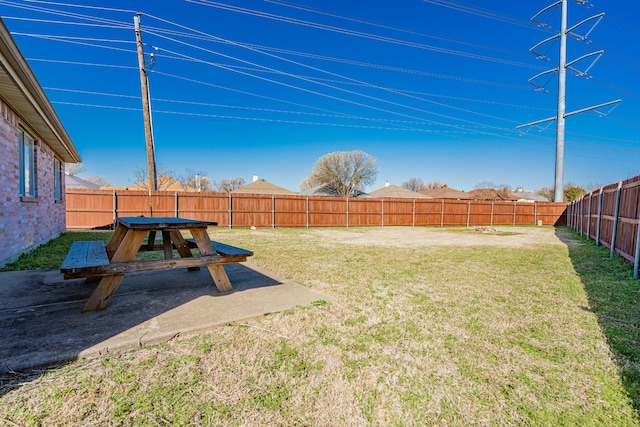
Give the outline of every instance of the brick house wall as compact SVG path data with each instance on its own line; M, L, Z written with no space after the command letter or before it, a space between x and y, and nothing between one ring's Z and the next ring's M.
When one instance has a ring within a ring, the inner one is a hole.
M26 123L21 122L17 114L5 103L0 100L0 171L0 240L0 266L15 260L22 254L56 237L65 230L64 178L60 180L61 184L61 200L56 200L55 193L54 160L56 156L52 148L36 137L34 152L36 198L20 197L19 154L19 131L21 126L34 137L36 132L31 131ZM64 162L61 161L61 179L64 176Z

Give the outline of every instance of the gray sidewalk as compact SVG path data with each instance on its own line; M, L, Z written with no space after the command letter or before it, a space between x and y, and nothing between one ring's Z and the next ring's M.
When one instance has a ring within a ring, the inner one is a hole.
M219 295L206 269L189 273L185 269L130 274L125 277L107 310L85 313L80 312L97 284L84 284L84 279L64 280L58 270L9 272L0 273L0 369L0 373L10 370L18 371L70 359L92 356L149 345L180 335L201 331L226 322L239 321L310 304L314 301L328 298L296 283L278 278L266 271L244 263L224 265L235 290L233 294Z

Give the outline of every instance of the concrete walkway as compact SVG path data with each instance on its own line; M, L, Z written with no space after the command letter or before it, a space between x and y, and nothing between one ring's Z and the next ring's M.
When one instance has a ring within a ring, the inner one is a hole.
M314 301L328 298L296 283L278 278L268 272L245 263L224 265L235 290L233 294L219 295L206 269L198 271L175 270L129 274L124 279L108 308L102 311L82 313L82 309L96 285L92 283L86 284L83 279L64 280L58 270L10 272L0 273L0 373L12 370L19 371L60 361L105 354L157 343L179 335L202 331L222 323L244 320L309 304Z

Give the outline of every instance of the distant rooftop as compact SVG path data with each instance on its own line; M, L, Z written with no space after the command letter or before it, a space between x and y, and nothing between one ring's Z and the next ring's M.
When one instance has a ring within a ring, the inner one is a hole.
M386 186L368 193L373 197L380 198L432 198L431 196L417 192L401 187L394 185L384 185Z

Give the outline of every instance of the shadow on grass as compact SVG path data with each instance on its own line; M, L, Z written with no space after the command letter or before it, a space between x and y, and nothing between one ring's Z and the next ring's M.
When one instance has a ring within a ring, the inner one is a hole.
M567 244L573 265L583 284L589 301L589 307L583 308L594 313L597 317L601 329L606 336L609 347L615 359L622 382L633 405L636 416L640 415L640 280L633 280L633 266L627 263L617 253L611 260L609 248L601 246L596 247L594 241L583 237L566 227L560 227L555 230L558 238Z

